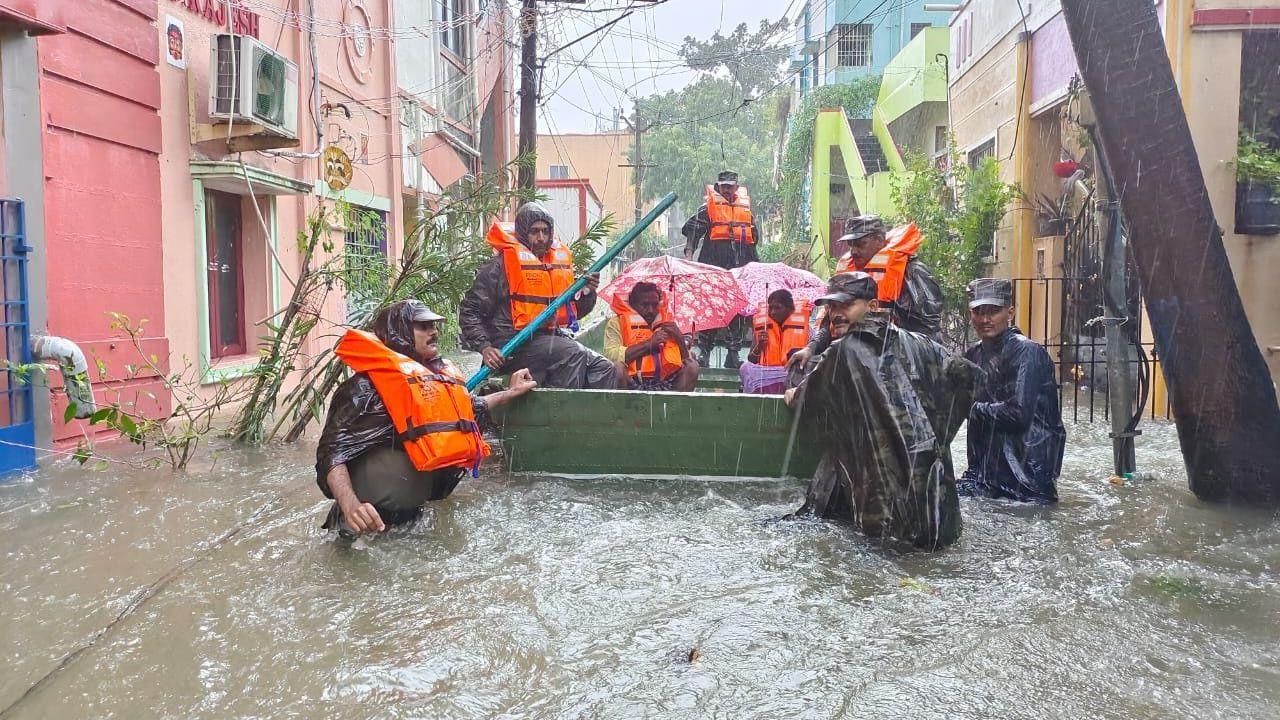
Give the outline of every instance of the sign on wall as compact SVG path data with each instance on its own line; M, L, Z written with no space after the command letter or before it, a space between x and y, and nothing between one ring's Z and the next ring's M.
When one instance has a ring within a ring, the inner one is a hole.
M172 0L188 10L221 27L226 27L228 20L227 12L230 12L231 29L233 33L259 38L260 28L260 16L244 7L242 0Z
M179 69L186 69L185 44L185 36L183 24L180 19L165 15L165 53L168 64Z

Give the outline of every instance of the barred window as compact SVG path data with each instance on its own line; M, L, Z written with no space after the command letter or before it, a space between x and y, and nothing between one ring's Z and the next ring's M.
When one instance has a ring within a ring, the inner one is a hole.
M838 29L837 64L842 67L866 67L871 65L871 39L873 25L866 23L860 24L839 24Z

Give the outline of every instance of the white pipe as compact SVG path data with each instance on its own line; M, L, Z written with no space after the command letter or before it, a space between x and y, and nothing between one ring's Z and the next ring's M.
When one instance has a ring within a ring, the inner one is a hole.
M97 409L88 375L88 366L84 353L74 342L61 337L44 335L33 337L33 353L38 360L57 362L63 375L65 390L70 401L75 404L74 417L81 419L90 417Z

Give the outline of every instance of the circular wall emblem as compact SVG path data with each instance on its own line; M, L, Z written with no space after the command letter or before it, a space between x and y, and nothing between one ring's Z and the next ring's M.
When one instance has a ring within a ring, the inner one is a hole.
M348 0L344 10L345 41L344 46L348 64L356 80L362 83L370 82L373 74L372 69L373 41L369 13L364 4L364 0Z
M353 169L348 155L340 148L336 146L328 146L323 153L323 170L325 182L332 191L338 192L348 187L352 179Z

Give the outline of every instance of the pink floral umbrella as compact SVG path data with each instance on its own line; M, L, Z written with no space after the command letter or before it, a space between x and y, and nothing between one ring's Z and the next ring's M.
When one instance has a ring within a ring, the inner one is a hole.
M792 267L783 263L765 263L753 262L732 271L747 300L747 305L740 310L742 315L752 315L760 305L766 302L769 294L780 289L788 289L797 303L805 301L811 302L826 293L826 282L812 272Z
M681 331L687 333L726 327L743 307L747 300L732 272L716 266L665 256L637 260L599 291L600 298L612 305L615 298L625 300L636 283L643 281L654 283L666 296L671 310Z

